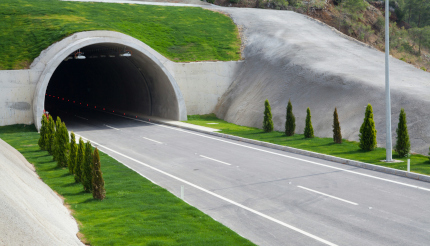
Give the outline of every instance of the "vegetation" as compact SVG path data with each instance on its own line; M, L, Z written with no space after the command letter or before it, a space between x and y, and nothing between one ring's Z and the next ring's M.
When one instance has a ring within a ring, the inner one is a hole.
M55 123L52 117L53 116L49 116L48 121L48 129L47 133L48 139L48 144L47 148L46 148L51 156L54 152L55 142Z
M75 182L77 182L77 183L82 181L82 167L84 164L84 152L85 154L84 146L84 142L80 136L79 142L77 154L76 163L74 169L74 174Z
M333 141L338 144L341 144L342 142L342 138L340 125L338 117L337 108L335 108L333 116Z
M59 167L67 167L68 163L67 164L68 159L69 143L69 135L68 131L64 122L63 122L60 127L58 136L59 139L57 141L58 144L57 149L57 162Z
M46 150L46 143L47 139L46 135L47 129L47 119L45 114L43 114L41 122L40 135L39 139L38 144L41 150Z
M396 131L397 135L397 139L396 144L394 149L396 153L400 156L404 157L409 155L410 150L410 146L409 135L408 133L406 115L404 109L402 108L399 115L399 121L398 126Z
M67 168L58 168L48 153L39 149L37 144L39 135L34 126L14 125L15 126L0 127L0 138L10 144L24 155L30 163L34 164L38 174L43 181L64 198L65 202L78 222L80 231L84 235L80 238L89 245L188 245L254 245L239 235L167 191L151 182L104 153L100 152L100 160L103 165L103 176L108 194L103 201L93 199L92 194L84 192L81 185L74 182L73 176L69 174Z
M286 111L286 115L285 132L286 136L293 136L295 132L295 126L296 128L295 121L295 117L292 111L292 105L290 100L289 100Z
M359 138L360 140L360 148L367 151L374 150L377 146L377 142L376 138L377 132L375 128L375 123L373 117L373 109L372 107L369 103L366 108L365 117L363 122L360 128Z
M88 192L92 192L92 185L93 165L93 161L92 147L90 142L88 141L85 145L85 152L84 163L83 163L81 172L82 172L81 180L85 191Z
M284 132L280 132L274 131L270 133L266 133L261 129L236 125L217 118L213 113L209 115L189 115L187 123L189 123L213 128L220 129L220 133L228 134L251 139L302 149L315 152L368 163L378 165L394 168L401 170L407 170L407 157L400 157L395 159L404 161L397 163L388 163L379 161L385 159L386 152L385 148L377 148L372 151L365 151L360 148L358 142L350 141L343 139L342 144L335 144L332 138L306 138L301 134L296 134L290 137L286 137ZM411 171L418 173L430 175L430 161L427 156L413 154L409 157L411 160ZM219 123L217 124L207 124L209 123Z
M99 155L97 147L94 151L91 168L91 176L92 178L91 183L93 188L92 189L92 194L94 199L102 200L105 198L105 194L106 192L104 186L104 182L101 170L100 158Z
M75 135L72 131L71 133L70 151L69 153L68 166L69 172L70 174L74 174L74 169L76 164L77 158L77 146L76 142Z
M129 35L142 41L171 60L181 62L190 61L213 60L227 61L240 59L240 41L237 28L230 18L220 13L200 8L140 5L126 4L102 3L68 2L56 0L1 0L0 5L0 47L2 51L0 55L0 69L19 69L26 68L42 51L55 42L80 31L101 30L117 31Z
M274 128L272 118L271 108L268 100L266 98L265 105L264 117L263 124L263 128L265 132L269 132L273 131Z
M60 147L61 143L60 144L61 139L60 134L61 136L61 127L62 123L60 118L61 117L57 116L57 120L55 122L54 142L53 151L52 155L54 160L58 160L60 151Z
M312 124L311 119L311 113L309 108L307 108L306 124L305 125L304 134L305 138L312 138L314 137L314 133Z

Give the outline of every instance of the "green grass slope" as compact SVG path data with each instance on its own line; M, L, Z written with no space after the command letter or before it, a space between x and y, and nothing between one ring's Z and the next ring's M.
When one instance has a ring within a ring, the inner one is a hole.
M57 0L0 0L0 70L27 68L38 55L50 45L76 32L94 30L106 30L117 31L137 38L171 60L178 62L183 62L209 60L218 60L223 61L240 59L240 40L237 28L229 17L222 14L195 7L173 7L104 3L92 3L64 2Z
M37 145L39 134L33 126L14 125L10 126L0 127L0 138L8 143L22 153L29 162L34 164L38 174L45 183L62 196L73 211L73 215L78 221L80 230L87 242L93 245L224 245L255 245L231 230L197 209L189 205L166 190L154 184L102 152L100 154L103 176L105 181L106 197L103 201L93 200L91 193L84 193L81 183L75 183L73 176L68 173L68 168L58 168L47 151L41 151Z

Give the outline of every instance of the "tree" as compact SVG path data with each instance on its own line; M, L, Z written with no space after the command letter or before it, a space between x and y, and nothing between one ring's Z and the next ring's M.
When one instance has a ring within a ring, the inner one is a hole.
M403 108L402 107L400 113L399 117L399 121L398 126L396 131L397 135L397 139L396 144L394 149L398 154L401 157L407 157L410 151L410 144L408 132L407 125L406 115Z
M365 117L360 129L360 133L359 136L360 140L359 147L363 150L367 150L369 151L375 149L377 146L377 142L376 138L377 132L375 128L375 123L373 117L373 109L372 107L369 103L366 108Z
M103 200L105 197L105 193L104 182L101 170L101 165L99 156L98 149L96 148L93 155L92 176L92 183L93 191L92 189L93 198L96 199Z
M68 131L64 122L62 123L61 123L60 127L57 131L57 158L57 166L60 167L67 167L67 161L69 145L69 136Z
M48 143L47 149L50 154L53 155L54 151L55 143L55 123L52 117L53 116L49 116L48 123L48 129L47 133Z
M306 125L304 130L304 134L305 138L313 138L314 136L313 128L311 120L311 113L309 108L307 108Z
M60 139L61 129L60 129L62 124L61 120L59 116L57 116L57 120L55 122L55 129L54 138L53 155L53 159L57 161L60 151L61 151L59 145L60 147Z
M84 163L82 166L82 183L86 192L91 192L92 190L92 174L93 156L91 143L88 141L85 145L85 158Z
M296 128L295 121L295 117L292 111L292 105L290 100L289 100L286 111L286 117L285 130L285 134L288 136L293 136L295 132L295 126Z
M263 124L263 128L265 132L272 132L274 127L273 126L272 116L271 109L270 105L268 100L266 98L265 104L264 119Z
M342 138L340 125L338 117L337 108L335 108L333 116L333 138L334 142L339 144L342 143Z
M68 164L70 174L74 174L74 169L76 164L77 154L77 146L76 142L75 135L72 131L71 133L71 137L70 148Z
M75 180L77 182L81 182L82 180L82 167L84 163L85 159L84 152L84 142L81 137L79 140L78 150L77 155L76 164L74 168Z
M48 125L47 119L45 114L43 114L41 122L40 135L39 139L38 144L41 150L46 150L46 139L47 123Z

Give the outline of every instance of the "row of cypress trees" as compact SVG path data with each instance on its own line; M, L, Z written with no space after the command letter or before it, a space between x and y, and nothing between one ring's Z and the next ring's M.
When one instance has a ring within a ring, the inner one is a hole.
M76 144L75 134L71 132L71 140L69 143L69 135L65 124L58 116L55 124L51 116L42 115L42 126L40 130L40 137L38 143L40 148L49 152L57 163L57 167L68 167L70 174L74 175L75 182L81 182L85 191L88 192L92 192L94 199L104 200L105 196L104 182L101 170L99 154L96 147L93 153L91 144L89 141L85 144L81 137L79 140L79 145Z
M369 151L375 149L377 146L375 123L373 117L373 108L369 103L366 108L364 120L360 128L359 139L360 137L359 147L363 150ZM401 157L408 156L410 151L410 142L407 128L406 115L403 107L400 112L398 126L396 131L397 135L397 140L394 149L397 154ZM292 105L290 99L286 109L285 136L293 136L295 132L295 117L292 111ZM333 116L333 139L335 143L342 144L342 137L337 108L334 109ZM269 132L273 131L273 124L270 104L267 99L265 102L265 108L263 124L263 128L265 132ZM314 133L311 120L311 113L309 108L307 108L306 124L304 131L304 138L314 138ZM429 149L429 156L430 154L430 147Z

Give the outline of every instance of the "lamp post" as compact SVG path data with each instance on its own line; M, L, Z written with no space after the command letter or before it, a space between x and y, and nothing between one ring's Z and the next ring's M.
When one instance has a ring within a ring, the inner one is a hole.
M385 0L385 84L386 116L386 162L392 162L392 145L391 124L391 102L390 95L389 72L389 0Z

